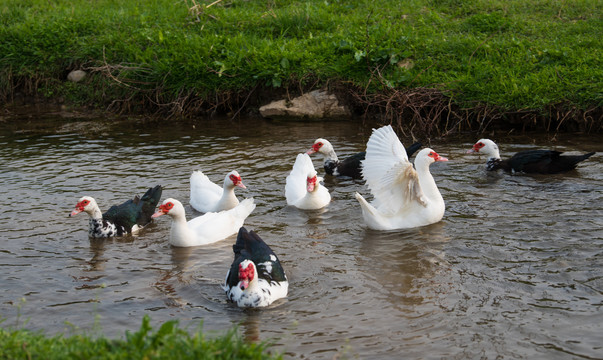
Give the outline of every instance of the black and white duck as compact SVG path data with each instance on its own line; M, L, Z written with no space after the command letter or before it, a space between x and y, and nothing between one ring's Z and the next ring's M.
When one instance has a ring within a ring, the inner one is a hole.
M112 206L108 211L103 214L94 198L89 196L85 196L79 199L74 209L69 216L74 216L81 212L85 212L90 216L89 223L89 236L96 238L119 236L125 235L131 233L135 233L152 221L152 216L159 201L162 194L162 187L158 185L153 188L149 188L141 198L137 196L119 205Z

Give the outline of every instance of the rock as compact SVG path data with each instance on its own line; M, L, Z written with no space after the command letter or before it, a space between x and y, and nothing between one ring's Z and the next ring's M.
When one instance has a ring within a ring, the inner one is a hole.
M69 73L67 77L68 80L76 83L80 81L85 77L87 73L85 71L81 70L74 70Z
M339 104L339 101L335 95L322 90L314 90L290 101L284 100L275 101L269 104L260 107L259 111L263 117L297 118L316 119L346 117L352 116L350 110L345 106Z

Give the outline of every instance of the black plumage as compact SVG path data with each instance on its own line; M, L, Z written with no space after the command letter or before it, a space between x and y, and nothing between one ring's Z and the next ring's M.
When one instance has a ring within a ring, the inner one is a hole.
M240 227L236 242L233 246L234 260L231 266L226 283L228 287L236 287L239 281L239 264L246 260L250 260L255 264L258 274L258 278L266 280L269 283L274 282L282 282L287 281L284 271L277 256L265 242L253 231L249 231L244 227Z
M324 163L324 167L325 173L329 175L342 176L346 176L351 177L355 179L362 179L361 170L361 161L365 159L366 152L361 152L350 156L343 160L326 160Z
M549 150L526 150L517 153L510 158L505 160L501 159L498 147L495 142L489 139L479 139L467 153L477 153L482 154L488 157L487 164L487 170L492 171L500 169L511 173L520 172L529 173L552 174L565 172L575 169L578 163L589 158L594 152L578 155L562 155L563 153L559 151Z
M551 174L565 172L575 169L578 163L589 158L594 152L581 155L562 155L562 152L551 150L525 150L517 153L510 158L505 160L497 159L491 159L488 163L488 170L493 170L502 169L509 172L519 172L530 173Z
M158 185L153 188L149 188L144 195L140 198L136 195L133 200L129 200L120 205L115 205L103 214L103 220L104 220L114 223L118 228L124 228L128 233L132 228L135 225L142 227L151 222L153 214L162 194L162 187Z

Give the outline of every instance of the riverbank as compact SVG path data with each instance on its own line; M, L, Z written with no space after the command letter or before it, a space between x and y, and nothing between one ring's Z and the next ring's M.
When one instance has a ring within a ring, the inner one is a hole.
M324 2L319 0L276 2L220 1L206 4L187 0L175 2L167 0L122 3L104 0L80 6L79 1L65 0L50 3L38 0L20 4L0 4L0 102L5 103L36 97L73 106L86 107L114 113L156 115L170 120L218 114L232 117L256 115L259 107L273 100L292 97L322 87L335 93L359 116L378 117L411 132L433 134L506 128L595 132L603 130L603 68L601 64L603 42L600 38L602 3L588 0L568 5L551 0L534 2L492 0L467 3L448 0L416 1L402 4L397 1ZM87 75L78 82L67 81L68 73L82 69Z

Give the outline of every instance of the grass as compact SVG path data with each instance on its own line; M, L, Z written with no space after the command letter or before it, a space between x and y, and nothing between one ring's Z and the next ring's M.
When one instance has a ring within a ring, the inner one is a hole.
M178 323L174 321L165 322L155 331L151 328L149 316L144 316L139 330L135 332L126 332L124 340L113 340L102 337L94 337L83 335L75 335L68 337L60 335L49 337L41 333L37 333L24 330L12 330L0 329L0 359L102 359L209 359L281 359L282 355L269 354L267 344L246 343L236 335L236 330L232 330L222 336L214 338L207 338L200 329L192 334L178 327Z
M297 92L331 84L341 84L357 93L371 106L370 95L404 93L418 88L439 91L461 109L490 107L506 113L530 110L544 112L553 107L587 112L603 105L602 27L603 3L597 0L539 0L527 2L520 0L412 0L408 1L328 0L223 0L215 3L190 0L85 1L81 0L0 0L0 90L0 98L10 99L16 92L37 93L50 97L61 97L84 104L94 103L122 111L141 111L158 108L172 115L189 114L208 109L234 110L244 106L257 106L272 94ZM64 82L68 71L82 67L92 73L82 85Z

